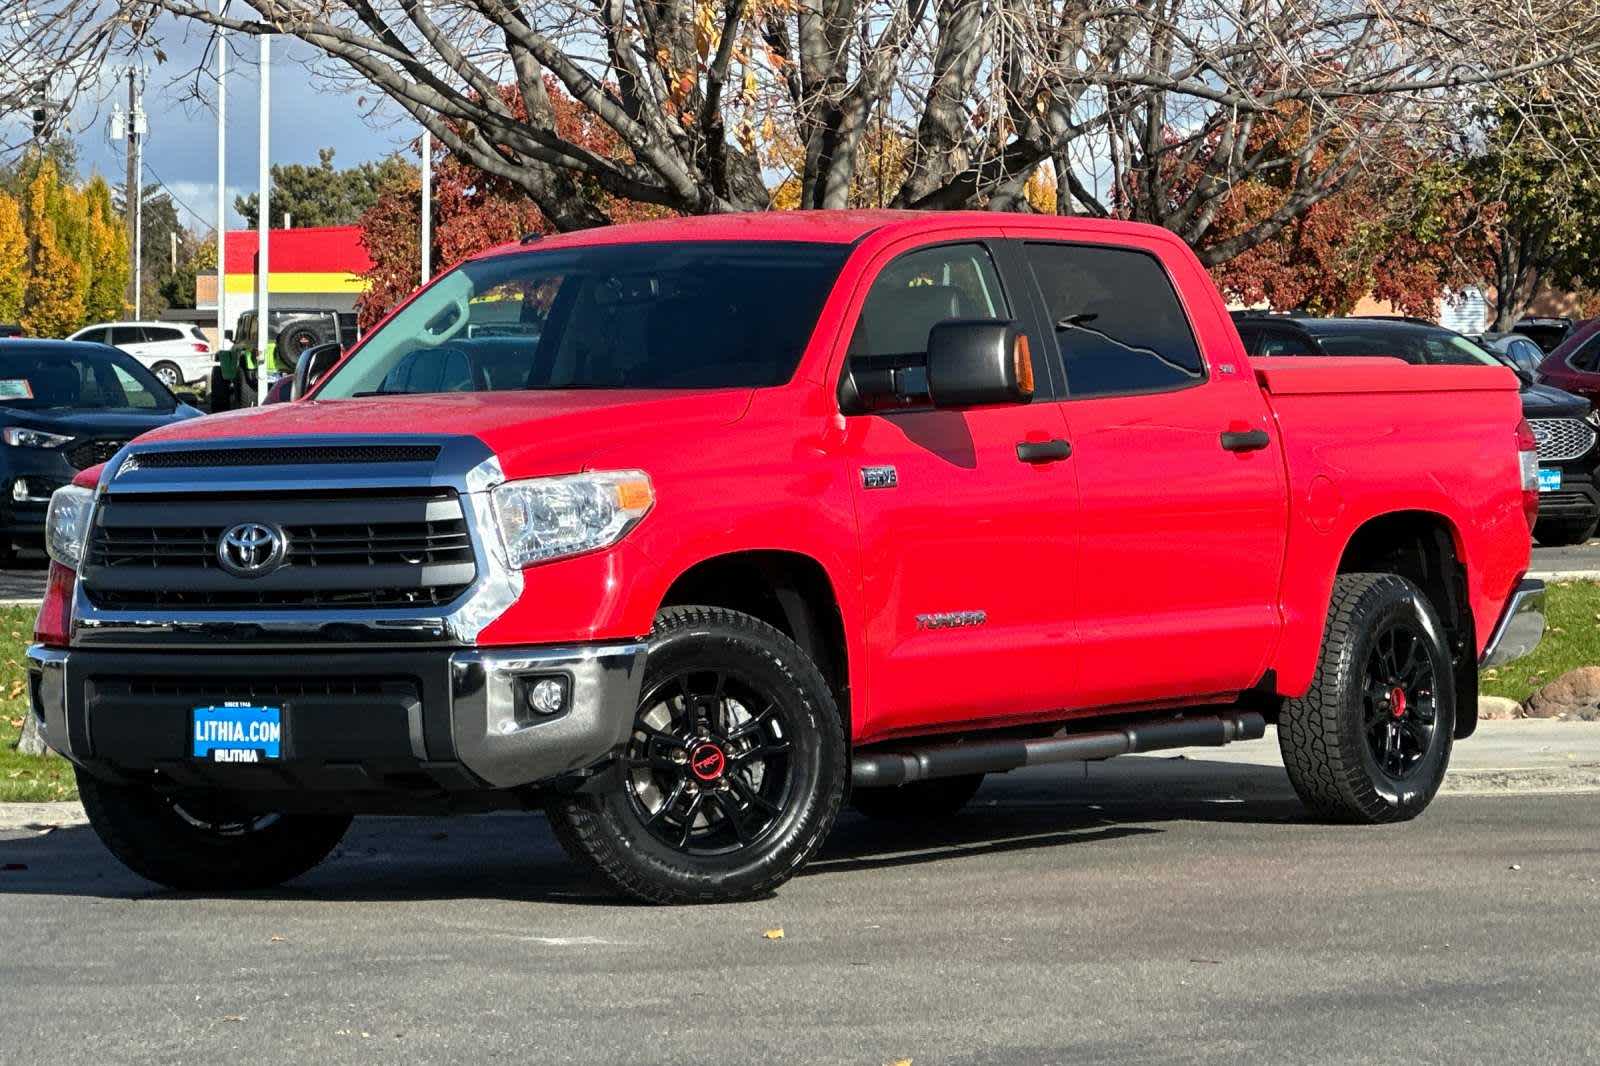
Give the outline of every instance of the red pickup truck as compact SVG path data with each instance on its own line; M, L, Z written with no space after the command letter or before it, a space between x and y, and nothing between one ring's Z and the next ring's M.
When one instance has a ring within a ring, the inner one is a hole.
M1543 587L1525 578L1537 495L1535 450L1509 369L1411 366L1383 359L1248 360L1222 302L1195 257L1171 233L1138 225L996 214L776 213L666 221L530 240L470 259L422 290L349 353L307 352L295 403L189 422L140 437L51 502L49 588L30 655L32 702L48 743L74 762L91 824L123 863L160 883L197 891L268 885L302 874L333 850L354 814L543 807L561 844L627 894L662 902L743 899L777 887L812 856L846 801L874 818L928 818L954 813L992 771L1258 737L1274 722L1293 786L1317 816L1377 823L1416 816L1439 788L1454 742L1474 731L1478 666L1527 652L1543 634Z

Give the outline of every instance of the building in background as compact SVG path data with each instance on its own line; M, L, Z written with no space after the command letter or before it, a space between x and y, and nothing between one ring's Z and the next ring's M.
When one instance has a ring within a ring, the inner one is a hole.
M318 308L344 312L353 311L357 299L368 285L364 276L373 266L361 241L359 225L271 230L269 292L274 307ZM256 306L257 231L235 230L226 234L227 314L230 320L222 328L233 331L239 314ZM196 312L210 312L210 321L214 324L217 307L216 275L200 275L196 280Z

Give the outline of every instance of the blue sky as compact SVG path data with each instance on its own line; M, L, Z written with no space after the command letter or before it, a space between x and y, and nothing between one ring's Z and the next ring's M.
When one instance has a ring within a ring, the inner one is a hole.
M302 60L310 50L286 38L275 38L272 45L270 156L273 163L315 163L320 146L336 148L335 165L348 166L406 148L421 131L393 105L380 103L371 115L378 94L351 90L309 74ZM215 223L216 135L214 57L201 87L204 102L193 100L194 80L184 78L202 59L203 39L174 30L161 40L168 61L158 65L151 55L145 101L149 125L144 154L146 183L160 181L180 203L179 212L186 226L207 230ZM255 191L257 177L259 84L256 40L234 37L228 73L227 171L229 228L243 225L232 209L233 195ZM111 141L107 129L112 102L126 101L126 80L110 85L115 72L106 72L100 99L82 99L74 111L70 136L77 142L84 174L99 172L115 183L124 175L124 143Z

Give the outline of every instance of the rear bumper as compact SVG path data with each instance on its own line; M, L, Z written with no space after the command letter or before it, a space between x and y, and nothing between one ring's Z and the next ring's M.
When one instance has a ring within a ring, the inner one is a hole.
M1546 624L1545 608L1546 592L1544 582L1536 579L1523 579L1507 603L1480 660L1480 667L1491 667L1505 664L1530 654L1540 643Z
M29 648L30 700L49 746L90 772L114 780L158 776L179 787L215 788L236 792L412 796L482 792L539 784L601 764L625 742L633 724L645 653L642 642L538 648L315 651L298 654L133 653L113 650ZM190 756L192 709L231 700L282 707L283 759L255 764L215 763ZM526 685L544 676L566 682L566 709L546 718L525 707Z

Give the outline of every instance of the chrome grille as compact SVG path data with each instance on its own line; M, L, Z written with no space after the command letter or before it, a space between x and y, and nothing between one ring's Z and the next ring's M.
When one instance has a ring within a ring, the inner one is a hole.
M117 610L160 608L199 610L244 607L267 610L330 606L385 608L445 605L459 597L476 578L475 554L460 500L453 490L427 490L413 493L386 491L313 494L106 495L97 508L82 575L85 595L97 606ZM282 529L288 544L281 567L261 577L240 577L221 568L216 551L223 532L241 522L270 522Z
M1533 419L1529 422L1537 442L1539 460L1549 462L1558 462L1576 459L1588 453L1595 444L1597 434L1595 429L1584 420L1573 418Z

